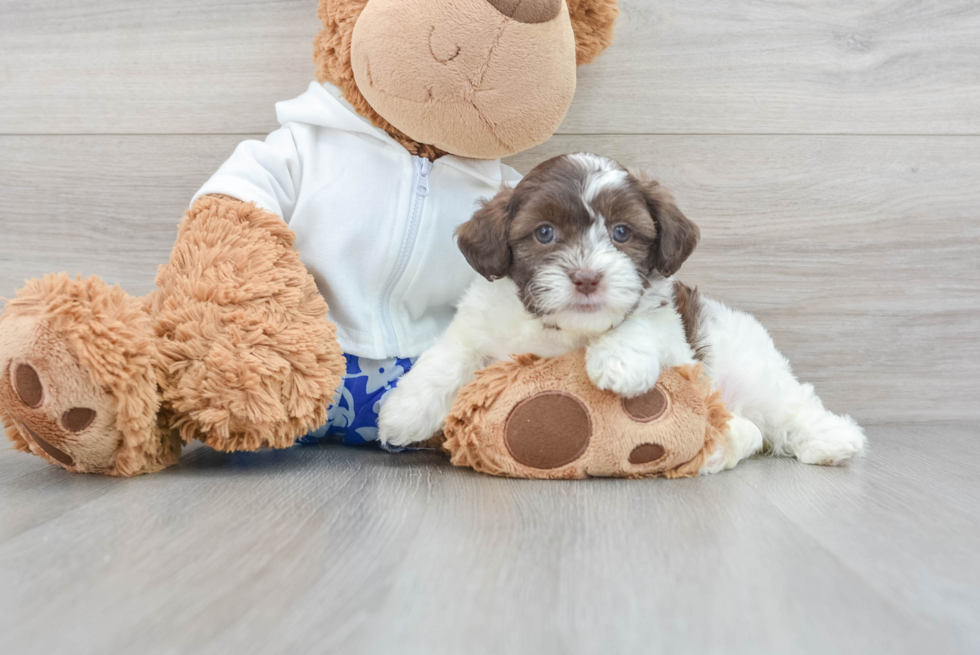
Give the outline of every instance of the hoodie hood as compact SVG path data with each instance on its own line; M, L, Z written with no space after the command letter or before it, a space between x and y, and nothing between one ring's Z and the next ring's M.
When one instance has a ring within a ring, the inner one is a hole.
M340 89L329 83L320 84L312 81L305 93L293 99L276 103L277 120L283 125L289 122L296 122L367 135L404 150L402 146L383 130L373 125L365 118L356 113L352 106L343 97Z
M339 88L331 84L312 82L304 94L293 99L276 103L277 120L282 126L292 121L366 136L404 153L406 157L411 157L410 153L385 131L375 126L366 118L358 114L342 94ZM504 182L515 183L521 177L508 167L501 166L500 160L478 160L449 154L440 158L438 162L473 176L499 185Z

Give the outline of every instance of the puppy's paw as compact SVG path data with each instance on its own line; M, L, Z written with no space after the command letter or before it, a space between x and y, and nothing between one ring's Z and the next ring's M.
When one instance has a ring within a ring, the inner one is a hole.
M701 475L716 473L733 468L741 461L761 451L763 447L763 436L761 431L754 423L740 416L734 416L729 420L727 439L715 449L713 453L704 461L700 470Z
M725 468L731 469L740 461L762 451L764 443L762 432L756 424L740 416L735 415L730 419L728 427L728 437L729 447L726 456Z
M385 445L400 447L427 440L440 431L443 420L442 414L426 406L424 395L414 392L411 385L397 386L385 399L380 409L378 423L378 438Z
M653 389L660 375L659 358L624 347L612 340L600 340L588 347L586 353L586 370L591 380L599 389L611 391L624 397L631 398L641 395Z
M862 430L849 416L838 416L828 412L805 432L805 437L799 440L794 449L797 459L803 463L830 466L841 465L861 454L865 448L866 438Z
M715 474L732 467L728 465L729 454L728 450L723 444L719 444L708 458L705 459L699 471L699 475L706 475Z

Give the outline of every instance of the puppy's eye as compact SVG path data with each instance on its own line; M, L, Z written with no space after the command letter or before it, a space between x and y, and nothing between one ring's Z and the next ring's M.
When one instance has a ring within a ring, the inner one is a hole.
M614 226L612 230L612 239L618 243L625 243L631 238L632 232L628 226L622 224Z
M547 244L553 242L555 238L554 228L551 225L543 224L537 227L535 231L535 237L537 241L543 244Z

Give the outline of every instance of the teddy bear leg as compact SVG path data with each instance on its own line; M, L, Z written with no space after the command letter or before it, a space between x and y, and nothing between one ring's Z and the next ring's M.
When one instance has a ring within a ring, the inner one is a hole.
M346 366L336 338L336 327L327 320L327 306L293 246L295 237L281 218L252 204L221 196L210 196L199 199L183 220L169 264L160 268L152 312L163 361L163 404L174 413L174 424L185 441L197 438L220 451L255 450L263 447L286 448L297 438L325 423L327 410Z
M34 454L71 471L127 476L159 469L176 462L181 447L173 435L159 429L157 419L159 403L152 330L142 300L128 296L118 287L110 287L96 277L83 280L60 274L30 281L6 307L0 322L0 417L15 448Z

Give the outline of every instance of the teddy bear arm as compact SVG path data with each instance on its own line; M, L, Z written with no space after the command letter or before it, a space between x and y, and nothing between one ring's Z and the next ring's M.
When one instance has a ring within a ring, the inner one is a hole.
M293 247L295 237L281 218L252 204L225 196L204 196L186 213L169 262L160 268L150 310L161 355L161 385L165 409L173 413L173 424L185 442L197 438L218 450L229 451L291 446L297 437L321 425L344 368L344 358L336 339L336 327L327 320L327 305Z

